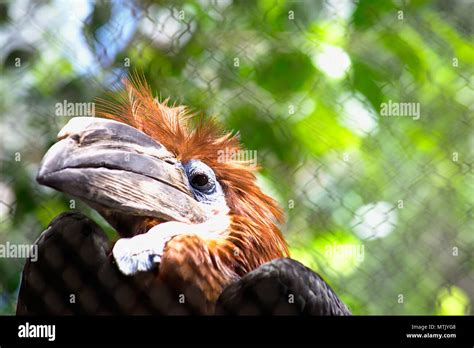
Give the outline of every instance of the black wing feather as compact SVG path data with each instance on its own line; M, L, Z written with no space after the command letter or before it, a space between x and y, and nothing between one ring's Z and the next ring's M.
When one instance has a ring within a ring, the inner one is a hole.
M228 286L223 292L218 300L216 310L216 314L233 315L352 315L347 307L338 297L329 285L317 274L297 261L287 258L282 258L271 261L248 273L238 281Z
M77 212L68 212L60 215L53 220L47 230L43 232L36 242L38 249L38 258L36 262L28 259L24 267L17 305L17 315L111 315L122 314L126 315L143 314L192 314L194 309L190 305L184 306L178 302L178 294L167 286L158 281L156 272L144 272L131 277L121 274L109 255L110 247L107 237L97 224L85 216Z

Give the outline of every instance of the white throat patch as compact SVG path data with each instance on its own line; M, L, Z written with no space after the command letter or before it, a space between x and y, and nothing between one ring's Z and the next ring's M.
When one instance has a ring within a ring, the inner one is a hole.
M225 212L214 212L214 215L205 222L200 224L189 224L181 222L173 221L162 223L152 228L146 233L129 238L123 238L118 240L114 246L112 253L119 269L124 275L133 275L137 273L151 270L156 264L160 262L167 242L174 237L180 235L192 235L197 236L205 240L224 238L228 230L230 224L230 220L227 209Z

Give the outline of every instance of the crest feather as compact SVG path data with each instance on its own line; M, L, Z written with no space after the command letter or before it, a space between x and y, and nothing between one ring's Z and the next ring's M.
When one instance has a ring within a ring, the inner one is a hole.
M140 130L162 144L182 162L192 159L199 159L213 169L226 194L226 199L232 214L238 217L239 226L247 225L242 221L248 220L247 226L252 226L253 243L262 246L265 240L271 244L272 253L280 257L288 255L287 245L275 223L284 221L282 211L274 200L262 192L256 183L255 172L257 168L247 163L230 158L222 157L222 153L239 153L242 149L239 139L239 134L225 131L215 118L190 113L186 106L169 106L168 98L161 102L154 97L149 86L143 76L134 73L133 77L124 79L124 90L119 93L113 93L110 99L98 99L98 116L116 120L130 125ZM242 236L242 228L238 228L232 238L243 241ZM248 249L253 246L247 245ZM244 247L244 243L239 247Z

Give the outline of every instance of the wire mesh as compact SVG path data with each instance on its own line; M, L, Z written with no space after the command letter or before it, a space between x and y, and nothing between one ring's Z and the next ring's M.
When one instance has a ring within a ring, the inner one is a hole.
M404 2L332 1L195 1L181 2L37 2L26 0L0 3L0 39L2 60L0 219L0 313L13 314L24 258L8 255L11 246L31 245L58 213L78 209L97 221L111 238L117 238L98 214L76 199L38 185L34 179L41 157L54 142L57 132L71 117L56 114L57 103L89 103L118 84L130 71L142 71L158 96L190 106L192 110L216 116L228 129L239 130L247 151L256 151L258 165L263 168L258 178L264 190L277 199L285 210L286 222L282 229L288 241L292 256L321 274L356 314L473 314L474 286L473 182L472 177L473 141L473 23L471 15L474 3L467 1Z

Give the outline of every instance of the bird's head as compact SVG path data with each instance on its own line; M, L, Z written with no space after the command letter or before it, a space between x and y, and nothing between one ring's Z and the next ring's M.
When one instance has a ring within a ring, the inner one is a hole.
M206 245L210 253L217 256L237 274L243 274L270 260L287 255L286 244L277 226L282 220L282 212L274 200L262 192L256 183L255 166L228 155L239 153L242 149L237 135L225 131L214 119L190 115L185 108L168 106L166 102L160 103L153 96L147 84L141 79L125 80L125 90L112 100L100 102L100 118L90 117L75 117L58 133L59 142L52 146L43 160L37 178L38 182L80 198L100 213L117 231L122 237L129 237L144 233L159 224L173 221L191 225L201 225L216 216L225 215L229 217L229 225L217 229Z

